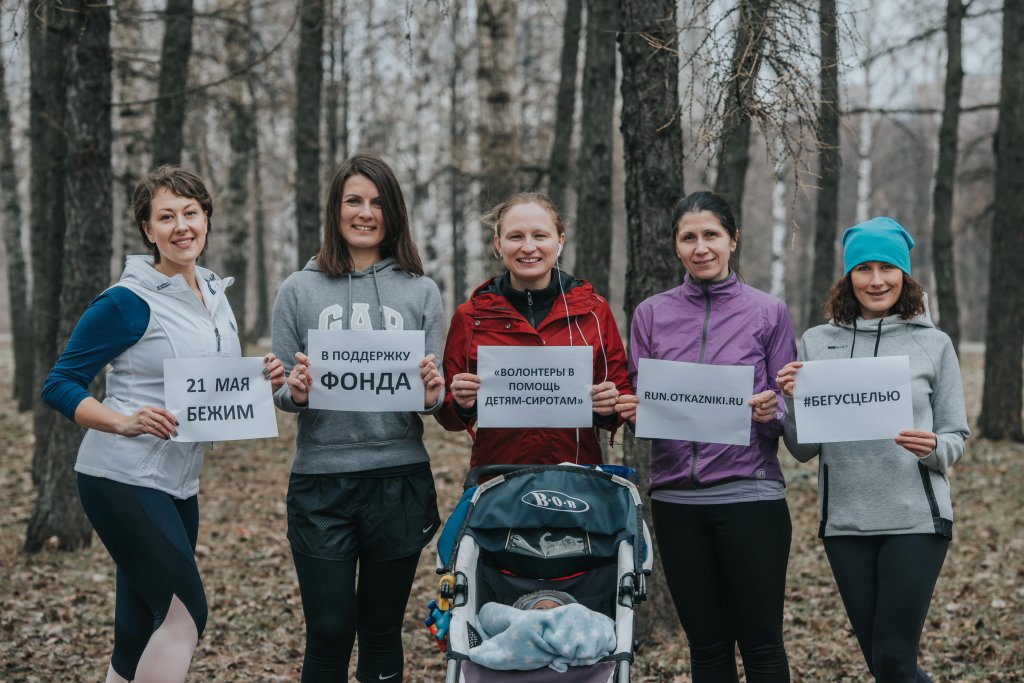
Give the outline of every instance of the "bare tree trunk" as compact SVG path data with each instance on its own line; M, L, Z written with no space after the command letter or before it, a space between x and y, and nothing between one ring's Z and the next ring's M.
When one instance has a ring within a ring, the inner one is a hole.
M27 266L22 241L22 213L18 196L17 175L12 142L12 126L8 101L6 93L5 60L0 58L0 192L3 196L2 225L7 262L7 276L14 362L15 367L12 397L16 400L18 411L31 410L35 394L33 380L34 374L33 356L32 319L30 315Z
M322 55L323 45L324 0L302 0L300 38L296 67L295 150L296 160L296 184L297 256L297 267L301 270L310 257L319 251L321 218L319 201L320 193L320 120L323 67Z
M576 82L578 66L579 38L581 30L582 0L567 0L563 31L563 40L560 63L560 77L556 105L554 137L549 165L549 174L548 195L560 210L566 210L566 190L568 183L576 92Z
M617 0L587 0L586 36L581 129L582 137L577 169L577 199L576 222L577 247L574 273L591 282L597 292L607 296L609 291L612 235L612 156L616 71L616 48L615 39L618 23Z
M247 328L246 303L248 288L248 268L250 252L249 236L250 228L247 212L250 196L249 183L255 138L257 134L253 102L247 99L248 89L242 76L237 76L229 83L227 109L229 119L227 123L230 152L230 162L224 212L228 247L223 258L224 273L235 278L234 284L226 290L238 327L238 333L245 342L244 332ZM251 0L242 0L236 21L228 24L225 39L228 71L238 74L252 58L250 33L252 25ZM259 277L258 271L253 270L254 277Z
M839 112L838 51L836 0L820 0L821 80L821 100L819 108L819 165L820 187L817 199L812 273L809 298L811 303L805 317L805 328L822 322L821 313L823 303L834 278L835 266L835 243L838 219L839 179L840 164L839 149Z
M962 21L965 14L963 0L948 0L946 13L947 59L944 93L944 105L939 134L938 159L932 198L933 220L932 251L941 327L950 337L955 348L959 348L961 334L952 226L954 189L956 174L960 109L963 75L961 56Z
M746 173L749 162L749 145L752 109L755 105L755 87L758 77L772 4L771 0L740 0L738 8L739 13L730 76L724 100L724 109L714 190L728 199L734 210L738 225L742 226L742 206ZM741 250L739 246L730 258L730 266L736 271L739 262Z
M150 159L153 118L147 115L148 108L143 104L121 105L114 110L115 150L114 156L115 172L115 230L113 254L115 269L123 263L126 255L144 251L132 208L132 198L135 185L148 169ZM112 53L142 45L146 38L139 16L141 12L138 0L115 0L117 19L112 28ZM127 102L140 99L150 93L150 85L135 67L133 60L127 57L114 60L114 101Z
M996 133L995 212L992 230L988 305L986 320L984 386L981 412L978 423L981 435L986 438L1024 441L1022 426L1022 385L1024 381L1022 354L1024 350L1024 290L1019 263L1020 254L1024 253L1024 164L1024 0L1005 0L1003 11L1003 46L998 128Z
M772 177L772 227L771 246L772 250L771 271L771 294L785 301L786 260L785 247L787 232L786 186L782 156L783 152L781 143L775 142L775 159Z
M255 342L269 333L270 315L269 289L268 284L269 276L266 255L266 222L263 204L263 183L262 183L259 139L257 135L253 141L253 162L251 166L253 199L253 236L255 247L253 270L256 282L256 317L246 336L251 341Z
M622 100L621 128L625 153L628 253L626 311L629 316L642 300L679 283L680 265L674 254L666 227L674 204L683 194L683 157L682 134L679 118L676 4L674 0L623 0L620 4L622 33L618 36L622 70L621 90ZM649 598L643 619L638 620L638 636L644 640L677 638L679 627L662 571L656 571L649 585ZM628 433L625 438L624 463L636 469L643 485L650 481L649 442L638 442ZM651 524L649 506L644 515Z
M68 166L65 178L66 215L67 221L62 272L64 282L60 302L60 341L68 339L81 313L94 295L108 285L113 220L111 148L112 136L110 103L112 95L112 66L110 46L111 7L84 0L69 1L65 4L73 30L69 34L76 39L70 64L66 124L68 136ZM91 530L77 495L77 480L73 469L83 429L61 418L45 439L36 499L27 527L25 551L38 551L47 539L56 535L59 548L71 550L87 546L91 540Z
M457 1L450 6L450 36L453 53L453 61L450 73L449 86L450 113L449 120L449 139L450 149L449 180L451 223L452 257L452 293L449 310L454 310L467 294L465 229L463 208L465 192L465 168L466 158L465 143L466 127L464 115L464 109L459 90L464 70L463 64L464 52L459 40L459 30L462 19L461 2Z
M518 122L513 94L515 77L516 49L515 34L517 11L517 0L477 0L477 28L478 62L477 75L480 110L479 126L480 184L480 201L484 211L520 189L519 169L520 161ZM491 230L484 225L481 234L485 255L491 252ZM484 275L493 274L497 269L490 260L485 259Z
M349 11L348 0L341 0L341 13L338 50L340 57L340 81L339 86L341 99L339 116L340 128L337 133L339 144L337 161L347 159L350 153L348 140L349 136L350 90L349 84L350 80L348 55L349 49L347 41L347 33L349 18Z
M330 178L337 167L337 159L338 143L337 139L339 96L339 86L336 67L337 57L336 35L339 31L343 34L345 29L339 25L343 18L336 14L334 0L329 0L327 25L328 33L326 40L328 49L328 73L326 79L326 88L324 110L326 125L325 135L327 148L325 158L323 162L325 177Z
M184 138L184 125L186 110L186 98L184 94L188 81L188 67L192 50L193 0L167 0L164 37L162 46L158 98L152 141L153 155L153 166L167 163L180 165Z
M61 266L66 220L64 210L64 176L67 147L64 127L67 75L67 13L56 9L48 0L36 0L29 7L30 99L29 129L31 142L30 200L31 204L30 230L33 282L32 294L34 361L34 395L38 395L47 372L57 356L57 341L62 279ZM33 483L39 486L46 441L57 416L50 408L36 400L33 418L36 439L33 460Z

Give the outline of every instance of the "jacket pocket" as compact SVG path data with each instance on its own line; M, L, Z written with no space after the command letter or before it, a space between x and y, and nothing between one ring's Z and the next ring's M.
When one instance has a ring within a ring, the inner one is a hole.
M158 463L160 459L160 454L168 443L156 437L149 437L153 440L151 444L139 459L135 466L136 473L140 476L147 477L156 473Z

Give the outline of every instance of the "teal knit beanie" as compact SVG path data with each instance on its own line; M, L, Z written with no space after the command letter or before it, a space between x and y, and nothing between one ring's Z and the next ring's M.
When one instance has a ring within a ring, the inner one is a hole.
M892 264L908 275L911 275L910 252L914 245L914 241L910 234L896 221L887 217L875 217L847 229L841 238L844 249L844 275L848 274L855 266L868 261L879 261Z

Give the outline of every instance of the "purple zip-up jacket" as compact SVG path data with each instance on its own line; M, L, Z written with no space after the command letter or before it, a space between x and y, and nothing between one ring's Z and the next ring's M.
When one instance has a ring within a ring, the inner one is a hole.
M638 360L644 358L721 365L754 366L753 395L769 388L779 396L776 418L766 424L751 421L750 446L743 446L661 439L652 439L651 489L697 489L740 479L769 479L784 482L777 456L778 440L782 433L784 402L774 377L785 364L796 359L795 337L786 305L778 298L742 283L731 273L724 281L713 283L694 282L688 274L680 286L646 299L635 310L632 322L629 361L630 383L636 387Z

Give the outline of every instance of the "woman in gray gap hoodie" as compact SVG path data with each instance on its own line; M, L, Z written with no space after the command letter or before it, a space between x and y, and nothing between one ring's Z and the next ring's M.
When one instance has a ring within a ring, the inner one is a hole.
M318 255L281 285L273 311L273 348L289 369L288 382L274 397L280 409L298 414L296 446L287 495L288 531L306 622L306 646L301 679L303 683L346 680L354 638L360 638L356 680L401 682L403 666L401 627L420 552L436 532L439 522L435 491L420 416L414 412L346 412L308 409L308 394L312 379L306 346L308 330L424 330L426 353L420 364L425 396L422 413L431 414L442 405L444 384L435 359L440 356L444 318L437 284L425 276L412 236L401 189L391 169L378 157L360 153L343 164L332 181L325 211L323 244Z
M952 536L953 516L947 470L962 457L968 430L958 360L948 336L935 328L927 315L922 287L910 276L911 236L893 219L881 217L862 222L844 232L844 275L832 288L825 308L830 322L804 332L796 361L779 371L779 383L787 404L783 433L788 450L803 463L819 455L820 535L849 618L870 671L878 683L920 683L932 680L917 665L918 646L933 590ZM814 444L799 444L792 396L802 361L905 355L910 361L914 427L900 432L896 439Z

